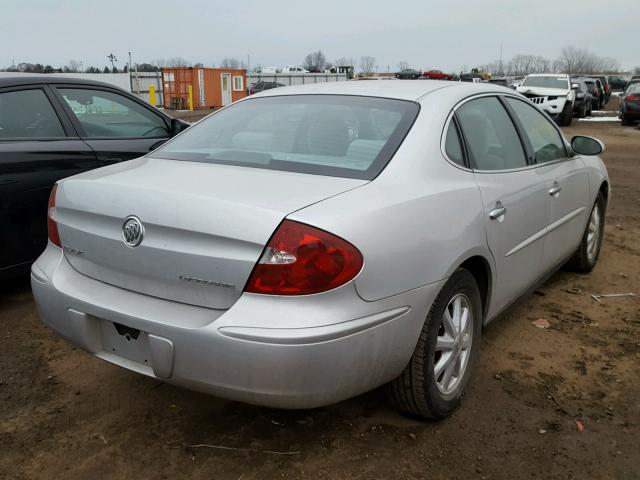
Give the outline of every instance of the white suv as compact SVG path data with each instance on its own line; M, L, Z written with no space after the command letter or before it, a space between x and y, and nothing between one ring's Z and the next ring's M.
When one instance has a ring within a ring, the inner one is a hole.
M567 126L571 124L573 113L573 105L575 98L575 93L571 86L569 75L563 74L531 74L526 76L521 85L517 87L517 91L525 96L539 108L547 113L562 126Z

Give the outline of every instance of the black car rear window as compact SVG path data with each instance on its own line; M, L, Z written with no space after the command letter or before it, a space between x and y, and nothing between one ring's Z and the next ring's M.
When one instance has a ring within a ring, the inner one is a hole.
M371 180L377 176L388 163L409 130L419 111L418 103L410 101L373 97L333 95L292 95L248 99L226 108L191 127L176 138L149 155L157 158L192 161Z

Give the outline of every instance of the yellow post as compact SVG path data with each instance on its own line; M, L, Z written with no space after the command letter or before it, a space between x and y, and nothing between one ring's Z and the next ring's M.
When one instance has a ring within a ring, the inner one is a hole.
M193 111L193 92L192 85L188 85L188 97L189 107L189 111Z
M157 105L156 100L156 89L154 85L150 85L149 88L149 102L152 106L156 106Z

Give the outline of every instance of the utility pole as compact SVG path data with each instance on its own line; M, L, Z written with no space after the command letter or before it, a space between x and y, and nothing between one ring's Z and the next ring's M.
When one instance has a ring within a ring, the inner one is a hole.
M499 68L500 76L504 75L503 74L503 42L501 39L500 46L500 53Z
M132 70L132 52L130 51L128 52L129 62L128 71L131 72Z

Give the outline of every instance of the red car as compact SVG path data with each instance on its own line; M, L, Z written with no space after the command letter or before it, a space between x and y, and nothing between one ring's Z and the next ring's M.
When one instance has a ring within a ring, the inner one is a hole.
M431 70L423 72L423 77L428 79L445 80L455 80L455 79L454 75L448 74L443 72L439 70Z

